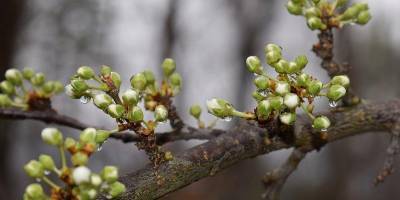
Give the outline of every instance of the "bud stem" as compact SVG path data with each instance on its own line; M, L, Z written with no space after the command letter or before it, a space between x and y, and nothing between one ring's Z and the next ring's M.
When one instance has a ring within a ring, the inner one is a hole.
M46 177L45 176L42 178L45 183L46 183L51 187L57 190L61 189L60 188L59 186L52 181Z
M63 146L59 146L60 158L61 156L62 169L63 169L67 168L66 159L64 150Z
M257 117L253 114L255 113L246 113L235 110L233 110L232 113L233 116L235 116L247 119L254 119Z
M15 107L21 108L25 110L28 109L28 105L26 104L24 104L12 102L11 105Z
M312 114L312 112L311 114L303 103L302 102L301 107L303 110L311 120L314 120L315 118Z

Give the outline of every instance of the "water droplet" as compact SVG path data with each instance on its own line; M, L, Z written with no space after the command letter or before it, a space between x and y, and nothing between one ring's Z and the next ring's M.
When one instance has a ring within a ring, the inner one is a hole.
M258 74L257 73L253 73L254 76L258 76Z
M80 102L84 104L87 104L91 99L91 98L87 96L83 96L80 98Z
M338 104L338 102L334 101L329 101L329 105L331 108L335 108Z
M46 170L44 172L45 175L49 175L50 173L50 171Z
M102 142L103 143L98 144L97 151L101 151L103 147L103 145L108 141L106 140Z
M258 90L257 92L261 95L265 97L268 95L268 91L266 90Z
M41 182L41 179L40 178L36 178L37 183L38 182Z
M227 117L223 118L224 121L229 122L232 120L232 117Z
M326 132L327 131L326 127L325 129L321 129L321 132Z

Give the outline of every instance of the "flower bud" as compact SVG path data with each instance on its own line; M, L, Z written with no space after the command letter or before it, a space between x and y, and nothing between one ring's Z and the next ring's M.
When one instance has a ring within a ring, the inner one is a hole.
M269 97L267 100L269 101L272 108L272 109L277 110L279 111L282 107L283 103L283 98L279 96L274 96L276 97Z
M32 80L30 80L33 85L38 86L42 86L40 85L44 84L45 80L45 75L42 73L38 73L34 75L31 79Z
M313 121L313 128L319 130L327 130L325 129L329 128L330 124L331 124L329 119L328 118L324 116L322 116L315 118Z
M0 83L0 87L1 91L5 94L12 95L15 93L15 89L14 85L10 82L6 80L5 80Z
M125 185L119 182L114 182L114 183L110 185L110 189L109 194L112 198L118 197L119 196L126 191L126 189Z
M139 93L137 91L130 89L126 90L122 95L122 98L124 105L132 106L133 105L137 105L138 102L140 97L139 98Z
M267 77L261 75L257 76L254 80L254 83L257 88L261 90L264 90L268 88L269 86L269 79Z
M171 74L175 72L176 66L176 65L174 60L170 58L166 58L163 62L162 65L162 69L165 77L169 77Z
M336 7L340 7L345 5L346 4L348 0L336 0Z
M156 121L161 122L165 121L165 119L166 121L168 116L168 112L167 108L163 105L159 105L157 106L156 107L154 113L154 117Z
M28 176L35 178L40 178L44 176L44 169L43 165L39 162L35 160L32 160L28 162L24 167L25 172L29 175Z
M191 116L192 116L197 119L199 119L201 114L202 110L200 106L196 104L196 105L191 106L190 108L190 112L189 112Z
M96 134L95 140L97 144L101 144L105 142L109 137L111 133L109 131L103 130L98 130L97 129Z
M300 67L298 66L296 62L289 62L289 64L286 69L285 72L289 74L292 74L297 72L300 71Z
M312 0L314 4L318 5L317 4L321 1L319 0Z
M310 81L310 76L307 74L303 73L298 76L297 77L296 82L298 86L303 86L303 87L308 85Z
M267 53L275 51L276 52L281 53L282 48L279 46L275 44L267 44L265 48L264 49L266 55Z
M207 103L207 108L209 113L219 118L222 118L231 117L234 110L233 106L228 102L226 100L214 98L210 100L207 100L206 105Z
M280 60L275 64L273 66L276 72L279 73L286 73L287 70L289 66L289 62L283 59Z
M292 93L289 93L284 96L284 103L287 107L291 109L295 108L299 105L299 101L300 101L298 96L297 95Z
M93 101L96 106L101 109L104 110L111 104L113 103L113 102L112 98L109 95L102 93L100 94L95 95Z
M289 1L286 6L287 9L290 14L295 15L301 15L303 12L303 7L301 5L297 4L296 5L293 1Z
M95 72L94 71L91 67L85 66L80 66L82 67L78 68L77 73L81 78L87 80L93 78L95 76Z
M259 102L256 109L257 118L260 120L267 120L271 112L271 110L272 108L269 100L263 100Z
M292 125L296 120L296 114L294 113L283 113L281 114L280 114L279 118L282 123L288 125Z
M0 108L6 108L11 106L12 104L12 102L10 98L9 97L9 96L2 94L0 94Z
M68 137L65 139L64 146L67 150L68 149L72 148L76 145L76 141L72 138Z
M111 72L110 75L111 79L113 83L116 88L119 88L121 84L121 79L120 74L119 74L116 72Z
M96 131L97 133L96 129L92 128L87 128L81 132L80 137L80 142L85 143L83 144L90 143L95 143L96 139Z
M90 178L90 182L93 186L98 187L103 183L101 182L103 182L101 177L99 176L101 175L95 174L93 173Z
M43 92L47 94L51 94L53 92L54 88L54 83L53 81L49 81L45 83L44 84L42 87Z
M326 25L324 24L323 23L320 18L314 17L310 17L307 21L307 23L308 27L312 30L320 29L322 30L326 29Z
M339 18L341 21L345 21L350 20L356 18L361 10L360 10L354 3L351 7L347 8L343 14L339 16L341 17Z
M252 73L258 74L262 74L263 69L262 68L261 62L257 56L249 56L246 60L246 65L248 70Z
M80 185L81 183L85 183L90 182L90 180L91 170L88 168L84 166L80 166L74 169L72 174L72 178L75 184Z
M339 85L334 85L330 86L330 87L328 91L327 96L331 101L337 101L341 99L346 93L346 89L343 86Z
M122 105L116 104L112 104L107 107L107 111L110 116L114 118L121 118L125 111L124 107Z
M86 165L88 161L88 155L84 153L80 152L76 152L76 153L72 155L71 160L72 164L75 166L79 166Z
M63 144L63 136L61 132L58 129L54 128L46 128L42 130L41 135L43 141L50 145L57 146L59 146Z
M301 56L297 56L295 60L296 63L299 68L299 70L300 70L304 69L307 64L308 64L308 60L306 56L304 55L299 55Z
M102 76L109 76L110 75L112 70L111 67L103 65L102 67L101 65L101 69L100 72Z
M148 85L156 83L155 82L155 77L153 72L149 70L144 70L143 73L146 79L146 82Z
M320 9L317 7L311 7L307 9L306 8L305 15L307 19L308 19L312 17L320 18L322 14Z
M166 151L164 155L164 159L168 161L174 160L173 159L173 155L171 151Z
M137 122L135 123L143 121L144 116L143 112L141 108L137 106L133 106L135 107L132 107L129 111L127 115L127 119L131 122Z
M147 81L146 83L146 78L143 73L138 73L136 74L132 77L130 81L131 83L132 88L136 89L140 91L144 90L146 87Z
M41 163L45 170L47 170L51 171L55 169L56 167L54 162L51 156L44 154L43 154L39 156L39 162Z
M29 80L34 76L35 72L32 68L24 68L22 71L22 76L27 80Z
M78 93L82 93L86 91L86 90L90 88L89 87L84 80L75 79L71 81L71 86L73 87L74 91Z
M348 88L350 84L350 81L348 76L344 75L337 75L339 76L334 76L330 82L333 85L341 85L346 88Z
M53 81L53 92L55 93L59 93L63 92L64 88L63 84L61 82L57 81Z
M18 86L22 84L22 75L20 71L16 69L8 69L5 73L5 77L7 81L11 82L13 85L17 85Z
M367 10L360 12L358 16L357 15L357 20L356 22L361 25L364 25L368 23L372 17L371 16L370 12Z
M182 79L181 75L175 72L176 73L174 73L169 77L170 79L171 85L175 87L180 88L182 84Z
M290 85L286 82L278 82L276 83L275 92L278 94L282 96L290 92Z
M271 65L272 66L278 62L282 57L282 55L280 51L271 51L266 53L266 60L267 64Z
M74 91L74 89L71 84L69 84L65 86L65 93L70 97L74 99L80 98L82 96L80 95Z
M307 86L307 92L312 95L318 95L323 86L322 82L321 82L317 80L312 80Z
M259 92L255 91L252 93L252 96L257 102L265 99L265 96L261 95Z
M28 197L28 200L41 200L46 198L44 198L45 196L44 191L41 185L37 183L35 183L28 185L26 188L25 193Z
M113 182L117 181L118 177L118 169L114 166L105 166L101 172L101 175L102 179L109 183L113 183Z
M360 12L363 11L370 9L369 8L369 7L367 3L355 3L351 6L357 8Z

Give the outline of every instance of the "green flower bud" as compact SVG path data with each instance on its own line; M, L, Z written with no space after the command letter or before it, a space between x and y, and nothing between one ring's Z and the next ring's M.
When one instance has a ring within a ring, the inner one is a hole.
M71 86L73 87L74 91L78 93L82 93L86 91L86 90L90 88L89 87L84 80L75 79L71 81Z
M176 65L174 60L170 58L166 58L163 62L162 65L162 69L165 77L169 77L173 72L174 74L175 68L176 70Z
M278 82L276 83L275 92L278 94L282 96L290 92L290 85L286 82Z
M302 15L303 11L303 7L302 6L291 1L289 1L286 6L287 9L290 14L295 15Z
M263 69L261 63L261 62L257 56L249 56L246 60L246 65L248 70L252 73L258 74L262 74Z
M307 92L312 95L318 95L321 90L323 86L323 83L317 80L312 80L307 86Z
M75 184L79 185L83 183L87 183L91 181L90 180L91 173L90 169L84 166L80 166L74 169L72 174L72 178Z
M338 18L342 21L345 21L353 19L355 19L359 14L365 8L364 4L353 4L353 5L345 10L345 12ZM368 5L367 8L368 10Z
M107 111L110 116L114 118L121 118L125 111L124 107L122 105L116 104L112 104L107 107Z
M44 191L41 185L37 183L33 183L33 184L28 185L25 190L25 194L28 196L28 200L40 200L44 199L45 196Z
M263 90L267 89L269 86L269 79L267 77L260 75L261 76L257 76L254 80L254 83L255 85L258 89Z
M15 89L14 85L10 82L6 80L5 80L0 83L0 87L1 91L5 94L11 95L15 94Z
M42 86L40 85L44 84L45 80L45 75L42 73L38 73L34 75L31 79L32 80L30 80L33 85L38 86Z
M171 85L175 87L180 88L182 84L182 79L181 75L175 72L175 74L174 72L171 76L170 74L170 79Z
M348 0L336 0L336 7L340 7L345 5L346 4Z
M294 113L283 113L281 114L280 114L279 118L282 123L288 125L292 125L296 120L296 114Z
M125 185L119 182L114 182L114 183L110 185L110 189L109 194L112 198L118 197L119 196L126 191L126 189Z
M190 107L190 112L189 110L190 116L191 114L194 118L199 119L201 114L202 110L200 106L196 104L197 105L194 105Z
M11 100L7 95L1 94L0 95L0 108L6 108L11 106L12 105L12 101Z
M252 93L252 97L258 102L259 101L261 101L265 99L265 96L261 95L259 92L255 91Z
M61 82L57 81L53 81L53 89L54 93L59 93L63 92L64 88L63 84Z
M312 17L320 18L322 14L321 10L317 7L311 7L307 9L306 8L305 15L307 19L308 19Z
M137 89L137 90L141 91L145 89L147 84L146 79L146 78L143 73L140 73L136 74L132 77L130 81L131 83L132 88Z
M47 94L51 94L54 90L54 83L53 81L49 81L45 83L44 84L42 87L43 92Z
M231 117L234 110L233 106L228 102L226 100L214 98L206 102L208 111L211 114L219 118L224 118Z
M299 104L300 100L298 96L297 95L292 93L289 93L284 96L284 103L287 107L291 109L296 108Z
M122 95L122 98L124 105L130 105L128 106L136 105L139 101L140 97L138 92L134 90L130 89L126 90Z
M87 154L80 152L76 152L78 153L73 154L71 158L71 161L74 166L79 166L86 165L88 161L88 157Z
M101 175L102 179L108 183L112 183L116 181L117 181L118 177L118 169L114 166L105 166L101 172Z
M90 182L93 186L98 187L102 184L103 181L102 180L101 176L97 174L95 174L93 173L90 178Z
M169 161L173 160L173 155L171 151L166 151L164 155L165 160Z
M74 99L80 98L82 96L80 95L76 92L75 91L71 84L67 84L69 85L65 86L65 93L70 97Z
M87 66L80 66L82 67L78 68L77 73L82 79L88 80L94 77L95 76L95 72L94 71L91 67Z
M81 132L80 137L80 142L85 143L83 144L90 143L95 143L96 139L96 131L97 133L96 129L92 128L87 128Z
M29 175L28 176L35 178L40 178L44 176L44 169L43 165L39 162L35 160L32 160L28 162L24 167L25 172Z
M42 130L41 135L43 141L50 145L57 146L59 146L63 144L63 136L61 132L58 129L54 128L46 128Z
M267 64L271 65L272 66L278 62L282 57L282 55L280 51L271 51L266 53L266 60Z
M312 0L315 5L317 5L320 1L321 0Z
M146 79L146 82L148 85L156 83L155 82L155 77L153 72L149 70L144 70L143 73Z
M112 98L109 95L102 93L100 94L95 95L93 101L96 106L101 109L104 110L111 104L113 103L113 102Z
M296 62L289 62L289 65L287 66L286 73L291 74L295 73L299 71L300 71L300 69Z
M302 5L306 2L303 2L306 0L291 0L293 3Z
M349 80L348 76L344 75L337 75L339 76L334 76L330 82L333 86L334 84L338 85L341 85L346 88L348 88L350 84L350 80Z
M324 24L323 23L320 18L314 17L310 17L307 21L307 23L308 27L312 30L320 29L322 30L326 29L326 25Z
M72 138L68 137L65 139L64 146L67 150L68 149L72 148L76 145L76 141Z
M121 79L120 75L116 72L111 72L110 75L111 79L113 83L116 88L119 88L121 84Z
M258 103L256 111L257 117L258 119L263 120L267 120L271 112L271 108L272 109L270 101L266 100L263 100Z
M109 76L110 75L112 70L111 67L103 65L102 67L101 65L101 69L100 72L102 76Z
M313 125L312 125L314 129L321 130L327 130L325 129L329 128L330 124L331 124L329 119L328 118L324 116L320 116L320 117L315 118L313 122Z
M343 86L339 85L334 85L330 86L330 87L328 91L327 96L331 101L337 101L341 99L346 93L346 89Z
M289 62L283 59L280 60L275 64L273 66L276 72L279 73L286 73L286 72L289 67Z
M155 109L154 113L154 117L156 121L161 122L165 121L166 120L167 120L168 115L168 111L166 107L163 105L158 105Z
M137 122L135 123L143 121L144 116L143 112L141 108L137 106L133 106L135 107L132 107L129 111L127 115L127 119L131 122Z
M103 130L97 130L96 132L96 136L95 140L97 144L102 144L108 139L111 134L109 131Z
M22 75L25 79L29 80L34 76L35 72L32 68L24 68L22 71Z
M357 20L356 22L361 25L364 25L368 23L372 17L371 16L370 12L368 10L360 12L358 16L357 15Z
M272 109L277 110L279 111L282 107L283 103L283 98L279 96L275 96L273 97L269 97L267 100L269 101L272 108Z
M7 81L11 82L13 85L17 85L18 86L22 84L22 75L20 71L16 69L8 69L5 73L5 77Z
M296 63L299 68L299 70L303 70L308 63L308 60L306 56L304 55L299 55L301 56L297 56L295 60Z
M281 53L282 48L279 46L275 44L267 44L265 48L264 47L265 54L269 53L270 52L274 52L274 51L278 53Z
M47 170L51 171L55 169L56 167L54 162L51 156L44 154L43 154L39 156L39 162L41 163L45 170Z
M363 11L370 9L369 8L369 7L367 3L355 3L351 6L357 8L360 12Z
M297 85L301 86L305 87L304 86L308 85L311 80L310 76L307 74L304 73L300 74L297 78Z

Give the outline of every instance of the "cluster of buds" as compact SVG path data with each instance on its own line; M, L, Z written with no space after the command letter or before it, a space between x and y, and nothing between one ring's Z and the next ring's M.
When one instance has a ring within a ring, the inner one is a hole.
M61 162L61 166L57 167L52 157L44 154L40 155L38 159L29 161L24 167L25 172L31 177L41 182L42 181L50 187L50 195L46 194L42 186L38 183L34 183L27 186L24 196L24 200L40 200L52 199L82 199L95 199L100 192L111 198L117 197L125 191L125 186L121 183L117 181L118 177L118 169L113 166L105 166L100 173L93 173L87 166L89 156L105 142L110 135L110 131L98 130L91 128L85 129L80 135L79 142L73 139L68 137L64 139L63 135L57 128L47 128L42 131L41 136L44 142L59 149ZM66 185L63 187L59 186L48 177L53 173ZM69 168L64 151L68 151L71 155L70 162L72 166Z
M330 2L326 0L290 0L286 5L288 12L294 15L301 15L306 18L308 27L312 30L324 30L330 27L341 27L346 24L355 23L362 25L366 24L371 18L368 5L365 3L355 3L346 9L342 13L340 8L346 5L347 0L334 0Z
M13 68L14 69L8 69L5 74L5 80L0 83L0 108L7 108L12 107L25 110L32 109L31 105L33 101L40 99L48 99L53 96L63 91L63 86L61 82L55 81L46 81L45 75L42 73L37 73L32 69L26 68L21 71ZM30 87L26 86L29 82Z
M253 94L253 98L257 101L257 106L254 113L250 112L238 112L228 101L221 99L212 99L207 102L208 112L220 118L229 118L235 116L247 119L252 119L261 122L279 118L280 122L287 125L292 125L296 120L296 108L302 108L312 121L313 127L318 130L325 131L330 126L330 122L328 118L324 116L313 116L313 103L315 98L321 96L328 98L331 106L336 106L338 101L345 95L350 83L349 78L344 75L334 76L332 80L325 84L310 75L302 72L308 63L307 57L302 55L295 58L294 61L287 61L282 56L282 49L278 45L272 44L268 44L265 48L266 61L278 74L276 78L270 76L265 72L260 60L255 56L248 57L246 61L247 68L250 72L255 74L254 83L257 89Z

